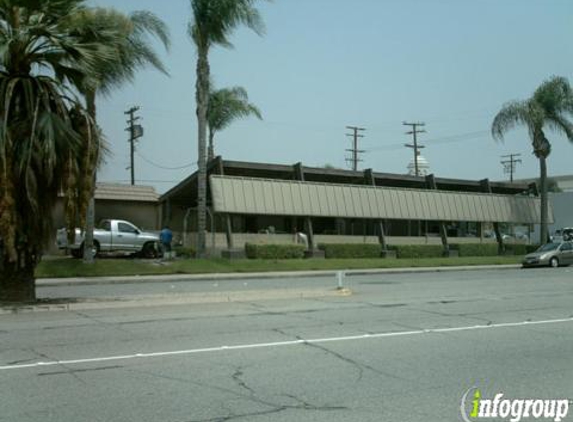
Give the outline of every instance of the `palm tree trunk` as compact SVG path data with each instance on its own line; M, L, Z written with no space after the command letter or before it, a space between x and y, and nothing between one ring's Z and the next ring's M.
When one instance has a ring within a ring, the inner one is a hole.
M94 258L93 250L94 240L95 216L95 194L96 174L95 170L97 163L94 164L93 181L91 188L90 197L86 214L86 222L84 242L83 262L87 264L94 264ZM93 90L88 90L85 95L88 114L93 120L94 124L96 121L96 92Z
M30 303L35 302L36 298L35 291L35 282L34 273L36 262L30 259L24 259L23 262L8 262L6 258L0 263L0 303Z
M214 147L214 133L210 128L209 130L209 136L208 155L208 161L210 161L214 159L215 158Z
M548 203L547 180L547 170L546 157L542 155L539 156L540 168L540 186L541 206L540 237L540 243L545 244L548 240Z
M198 50L196 93L198 128L198 209L197 232L197 253L198 257L204 257L206 252L206 202L207 188L206 184L207 180L206 140L207 134L207 113L209 90L209 76L208 47L204 46Z

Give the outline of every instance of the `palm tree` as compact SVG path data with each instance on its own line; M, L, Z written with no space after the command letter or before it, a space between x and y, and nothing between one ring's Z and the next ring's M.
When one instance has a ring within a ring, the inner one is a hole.
M505 133L517 125L523 125L527 127L532 144L534 155L539 159L540 167L541 223L541 242L545 243L548 239L548 232L547 165L546 161L551 151L551 145L544 132L548 129L565 135L573 143L573 123L567 119L573 114L573 92L567 78L554 76L540 85L529 100L521 101L514 101L504 105L495 117L491 128L494 139L502 141Z
M198 225L197 250L199 257L205 254L206 204L207 187L206 182L206 164L207 111L210 89L210 75L209 54L211 47L219 45L224 47L231 48L232 44L229 39L230 34L240 25L244 25L261 35L264 31L264 25L258 11L254 6L257 0L190 0L192 9L192 19L189 25L189 34L195 45L197 52L196 81L196 95L198 127Z
M64 17L79 13L83 7L83 0L26 1L18 0L1 0L0 5L0 54L0 302L22 302L35 300L34 272L51 231L51 214L59 193L64 192L67 221L72 224L78 209L84 206L81 193L82 161L91 145L98 143L99 132L71 88L76 78L94 73L96 62L113 57L108 46L84 42L70 35L64 24Z
M77 87L84 97L89 116L96 122L96 99L98 94L108 95L116 88L126 82L132 82L138 69L150 65L166 75L166 69L154 50L150 45L147 35L157 38L168 51L170 45L169 32L165 23L148 11L138 11L127 15L110 8L94 8L83 10L75 15L69 17L69 26L73 35L88 43L98 43L106 45L114 51L115 55L108 60L103 60L97 63L97 73L87 76L81 80L77 81ZM96 170L101 154L100 148L96 145L93 153L85 157L86 181L87 187L84 191L89 198L85 219L84 262L92 264L94 259L93 248L93 233L95 222L95 203L94 198L96 178Z
M215 133L223 130L231 124L234 120L248 117L254 114L258 119L262 119L261 111L254 105L249 103L247 91L242 87L234 87L232 88L225 88L213 91L210 93L207 111L207 118L209 134L208 155L208 160L212 160L215 156L214 151L214 139Z

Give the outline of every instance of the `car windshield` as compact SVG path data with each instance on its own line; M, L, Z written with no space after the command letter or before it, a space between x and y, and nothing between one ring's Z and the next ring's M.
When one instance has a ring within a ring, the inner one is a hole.
M549 243L542 246L538 249L538 252L546 252L556 250L560 245L560 243Z

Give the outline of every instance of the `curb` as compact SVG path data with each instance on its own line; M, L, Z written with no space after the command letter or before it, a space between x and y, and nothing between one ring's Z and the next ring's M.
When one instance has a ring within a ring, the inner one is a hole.
M55 311L66 312L82 310L111 309L145 307L173 305L206 304L212 304L260 300L297 299L304 299L322 297L344 297L352 294L351 290L345 289L323 290L324 289L300 290L277 289L272 291L262 290L210 293L198 293L179 295L159 295L135 296L115 298L88 299L84 301L67 303L12 306L0 307L0 315L45 312Z
M518 269L522 266L518 264L505 264L501 265L458 266L446 267L420 267L364 269L340 270L323 270L307 271L275 272L237 273L188 274L162 275L127 276L95 277L57 278L36 279L36 287L47 287L91 285L131 284L186 281L240 280L249 279L299 278L306 277L334 277L339 271L343 271L346 276L385 274L398 274L444 272L489 270L490 269L503 270Z

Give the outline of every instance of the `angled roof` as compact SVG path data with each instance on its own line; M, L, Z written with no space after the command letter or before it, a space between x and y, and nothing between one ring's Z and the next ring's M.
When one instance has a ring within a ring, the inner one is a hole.
M295 180L293 165L231 161L218 157L208 163L208 174L222 174L226 176L246 177L281 180ZM304 180L310 182L362 185L366 184L365 179L365 171L358 171L312 167L303 166ZM195 206L197 199L197 172L195 172L160 197L161 202L169 200L175 203L183 203L189 206ZM380 172L373 170L373 177L377 186L426 189L426 181L424 177L420 177L398 174ZM482 192L481 181L475 180L454 179L435 177L437 188L441 190L463 192ZM515 195L528 190L528 183L491 182L492 193Z
M158 202L159 196L153 187L149 186L144 186L110 183L104 183L100 182L96 184L95 199L100 200L130 201L135 202Z
M452 191L324 183L211 175L210 184L215 212L235 214L270 215L380 219L401 219L406 220L492 222L533 224L540 220L539 198L523 196L470 192L458 192Z

